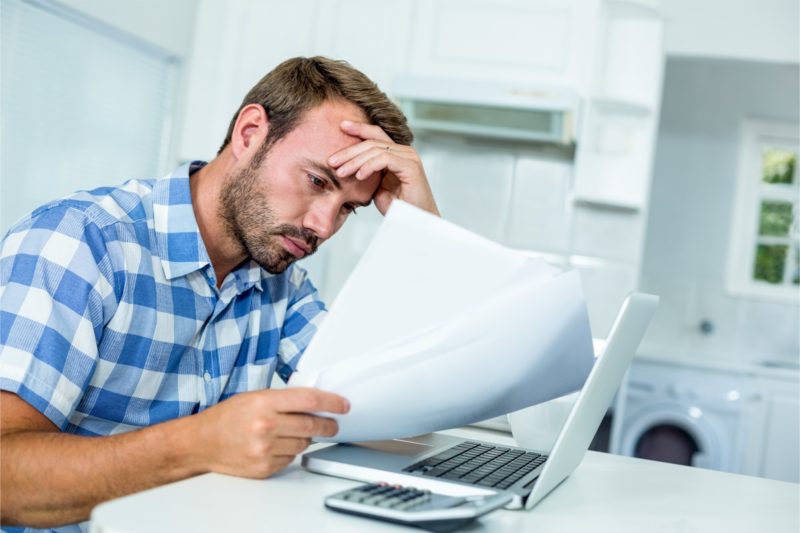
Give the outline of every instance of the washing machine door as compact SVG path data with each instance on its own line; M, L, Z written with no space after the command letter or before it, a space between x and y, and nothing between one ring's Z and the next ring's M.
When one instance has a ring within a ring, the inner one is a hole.
M656 405L652 404L630 415L624 426L622 438L622 453L625 455L666 462L721 470L724 462L716 433L703 415L683 405L665 403Z

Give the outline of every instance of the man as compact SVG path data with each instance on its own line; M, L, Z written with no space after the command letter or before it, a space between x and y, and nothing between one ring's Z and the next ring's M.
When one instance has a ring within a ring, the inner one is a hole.
M246 96L214 161L184 165L162 180L127 182L121 186L82 193L43 206L14 226L4 240L1 254L0 427L3 524L51 528L86 520L93 506L105 500L210 471L264 479L284 467L316 437L336 434L336 421L310 413L347 413L347 399L315 389L268 390L274 372L287 380L326 311L304 273L294 262L311 254L359 208L374 202L382 214L396 197L439 214L403 114L368 78L345 63L317 57L290 59L265 76Z

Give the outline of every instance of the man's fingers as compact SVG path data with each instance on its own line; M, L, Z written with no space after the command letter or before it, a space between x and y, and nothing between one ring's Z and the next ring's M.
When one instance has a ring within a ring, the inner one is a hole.
M316 436L331 437L335 435L338 431L338 424L335 420L328 418L305 414L286 414L279 416L275 431L280 437L292 437L311 438Z
M340 127L345 133L365 139L381 140L393 143L390 136L381 128L379 126L365 123L345 120L341 122Z
M291 456L293 457L301 453L309 446L311 442L310 438L280 437L275 442L272 451L272 455L279 456Z
M345 177L353 175L363 166L366 161L378 157L389 157L389 152L383 147L372 146L359 153L356 153L336 170L336 174L340 177Z
M414 167L414 160L407 159L394 153L390 153L385 150L375 148L361 154L346 164L348 170L342 174L346 176L352 175L359 180L369 179L373 174L387 170L391 172L400 174L409 173Z
M326 412L344 414L349 411L349 403L346 399L339 395L317 389L304 387L282 389L278 391L268 391L270 404L275 411L283 413L303 413Z
M389 153L394 156L407 157L413 152L412 148L394 144L386 141L365 140L363 142L352 145L337 152L328 158L328 164L337 169L336 172L339 177L345 177L350 175L355 171L357 167L354 162L359 158L363 158L369 154L384 153Z

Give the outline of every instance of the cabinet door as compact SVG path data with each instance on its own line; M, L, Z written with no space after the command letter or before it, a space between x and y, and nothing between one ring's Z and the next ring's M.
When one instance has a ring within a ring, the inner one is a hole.
M760 476L769 478L797 483L800 479L800 466L798 450L800 450L800 401L796 392L783 391L767 394L764 441Z
M411 67L413 74L464 79L486 79L573 86L583 84L587 79L595 37L598 2L591 0L439 0L417 2L411 41L412 52Z
M344 59L370 77L385 92L391 93L391 84L397 72L401 72L406 69L409 53L409 36L413 6L413 0L394 0L390 2L383 2L371 0L327 0L320 3L316 17L318 22L314 37L314 52L338 59Z

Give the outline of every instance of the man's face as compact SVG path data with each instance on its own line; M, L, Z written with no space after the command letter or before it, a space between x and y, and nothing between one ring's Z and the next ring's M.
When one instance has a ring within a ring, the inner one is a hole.
M226 177L220 197L220 209L227 231L250 257L270 273L280 274L293 262L314 253L319 245L333 235L356 208L369 204L380 182L380 176L376 174L364 180L356 180L353 176L338 178L326 163L329 156L363 140L343 133L339 124L344 120L365 121L363 114L354 104L337 101L329 101L307 112L297 127L270 147L263 160L254 167L252 160L242 162L245 166Z

